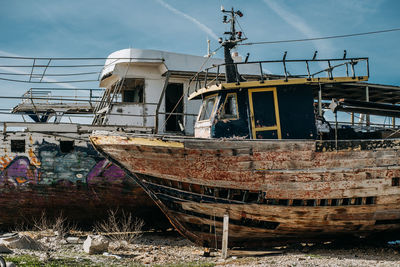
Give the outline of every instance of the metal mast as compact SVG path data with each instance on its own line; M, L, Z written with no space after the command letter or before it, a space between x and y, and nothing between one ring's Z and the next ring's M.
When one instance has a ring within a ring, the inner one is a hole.
M229 14L223 16L223 24L231 23L230 32L224 32L225 35L228 35L228 38L224 40L221 38L219 38L219 41L224 48L224 53L226 73L226 80L229 84L229 82L234 82L240 80L238 72L231 55L231 51L237 44L237 43L247 39L248 38L242 38L242 32L236 32L235 25L236 15L242 18L243 14L240 10L234 11L233 7L230 11L225 10L223 6L221 6L221 11L226 14ZM228 18L229 15L229 20Z

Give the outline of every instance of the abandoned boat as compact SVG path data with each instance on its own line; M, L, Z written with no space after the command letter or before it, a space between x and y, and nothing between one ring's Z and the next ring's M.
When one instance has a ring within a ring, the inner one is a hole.
M188 87L189 80L200 68L207 59L205 66L222 62L220 60L154 50L124 49L111 54L106 61L100 77L100 89L31 88L22 97L22 101L11 111L33 122L11 120L2 123L2 141L0 145L0 225L3 229L21 222L29 223L44 212L50 217L62 215L81 224L90 224L94 221L105 218L110 209L128 212L145 220L146 226L166 228L170 227L169 222L147 194L117 166L110 163L93 148L89 141L89 134L94 130L122 130L129 133L172 133L192 136L197 112L201 101L189 102L183 96ZM84 116L88 123L68 123L69 116ZM47 76L44 72L40 77Z
M97 150L128 172L159 206L180 233L197 244L207 247L221 247L224 214L229 216L229 246L259 247L285 243L335 239L343 237L391 234L400 229L400 171L399 158L400 148L399 129L394 121L400 110L400 87L364 83L369 77L368 58L356 58L289 60L284 56L282 60L235 63L230 57L230 51L239 41L233 24L230 37L221 44L225 48L226 63L213 68L226 68L226 78L216 76L213 80L201 79L202 88L196 88L189 98L203 100L195 126L195 138L159 135L135 135L108 133L96 133L91 136L91 140ZM260 67L258 80L243 79L238 70L242 64L252 64ZM283 70L283 75L272 80L263 74L265 68L277 63ZM304 66L304 75L290 75L291 63ZM372 123L373 114L391 118L392 124ZM328 122L328 106L330 101L334 119ZM344 112L349 112L351 120L342 121ZM323 71L313 71L314 65L318 67L327 64ZM361 113L363 120L357 123L354 118ZM236 13L232 10L230 20L234 22Z

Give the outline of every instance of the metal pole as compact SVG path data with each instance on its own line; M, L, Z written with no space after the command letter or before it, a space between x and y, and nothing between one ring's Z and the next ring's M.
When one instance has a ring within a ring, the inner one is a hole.
M337 152L338 149L338 125L337 116L337 112L335 112L335 146Z
M319 84L318 99L318 114L321 118L322 116L322 90L320 82Z

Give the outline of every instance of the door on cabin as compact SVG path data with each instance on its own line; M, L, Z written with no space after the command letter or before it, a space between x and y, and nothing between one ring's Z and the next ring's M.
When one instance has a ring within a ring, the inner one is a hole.
M166 119L165 127L165 131L172 132L180 132L184 130L184 126L183 113L184 109L183 88L183 84L179 83L168 83L165 94L165 121Z
M250 113L252 132L252 139L281 139L281 133L279 115L279 109L278 104L277 93L276 88L261 88L257 89L248 89L249 99L249 103Z

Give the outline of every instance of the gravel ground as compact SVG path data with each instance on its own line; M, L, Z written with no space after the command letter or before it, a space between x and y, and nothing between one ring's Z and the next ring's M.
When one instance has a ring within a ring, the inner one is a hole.
M221 252L212 252L210 257L203 257L203 248L192 244L174 231L164 233L145 233L131 244L123 241L110 243L109 249L106 255L89 255L83 252L82 244L86 237L86 233L81 233L79 240L73 243L68 243L66 238L61 239L51 235L45 236L30 232L30 235L50 249L41 251L35 251L20 249L13 249L13 254L6 256L7 260L17 261L20 266L56 266L60 265L69 266L140 266L144 265L151 266L268 266L400 266L399 246L387 245L366 244L361 242L353 243L301 244L294 245L274 250L268 250L261 252L247 252L247 256L242 254L245 252L231 251L234 255L225 260L221 259ZM24 259L28 254L32 261Z

